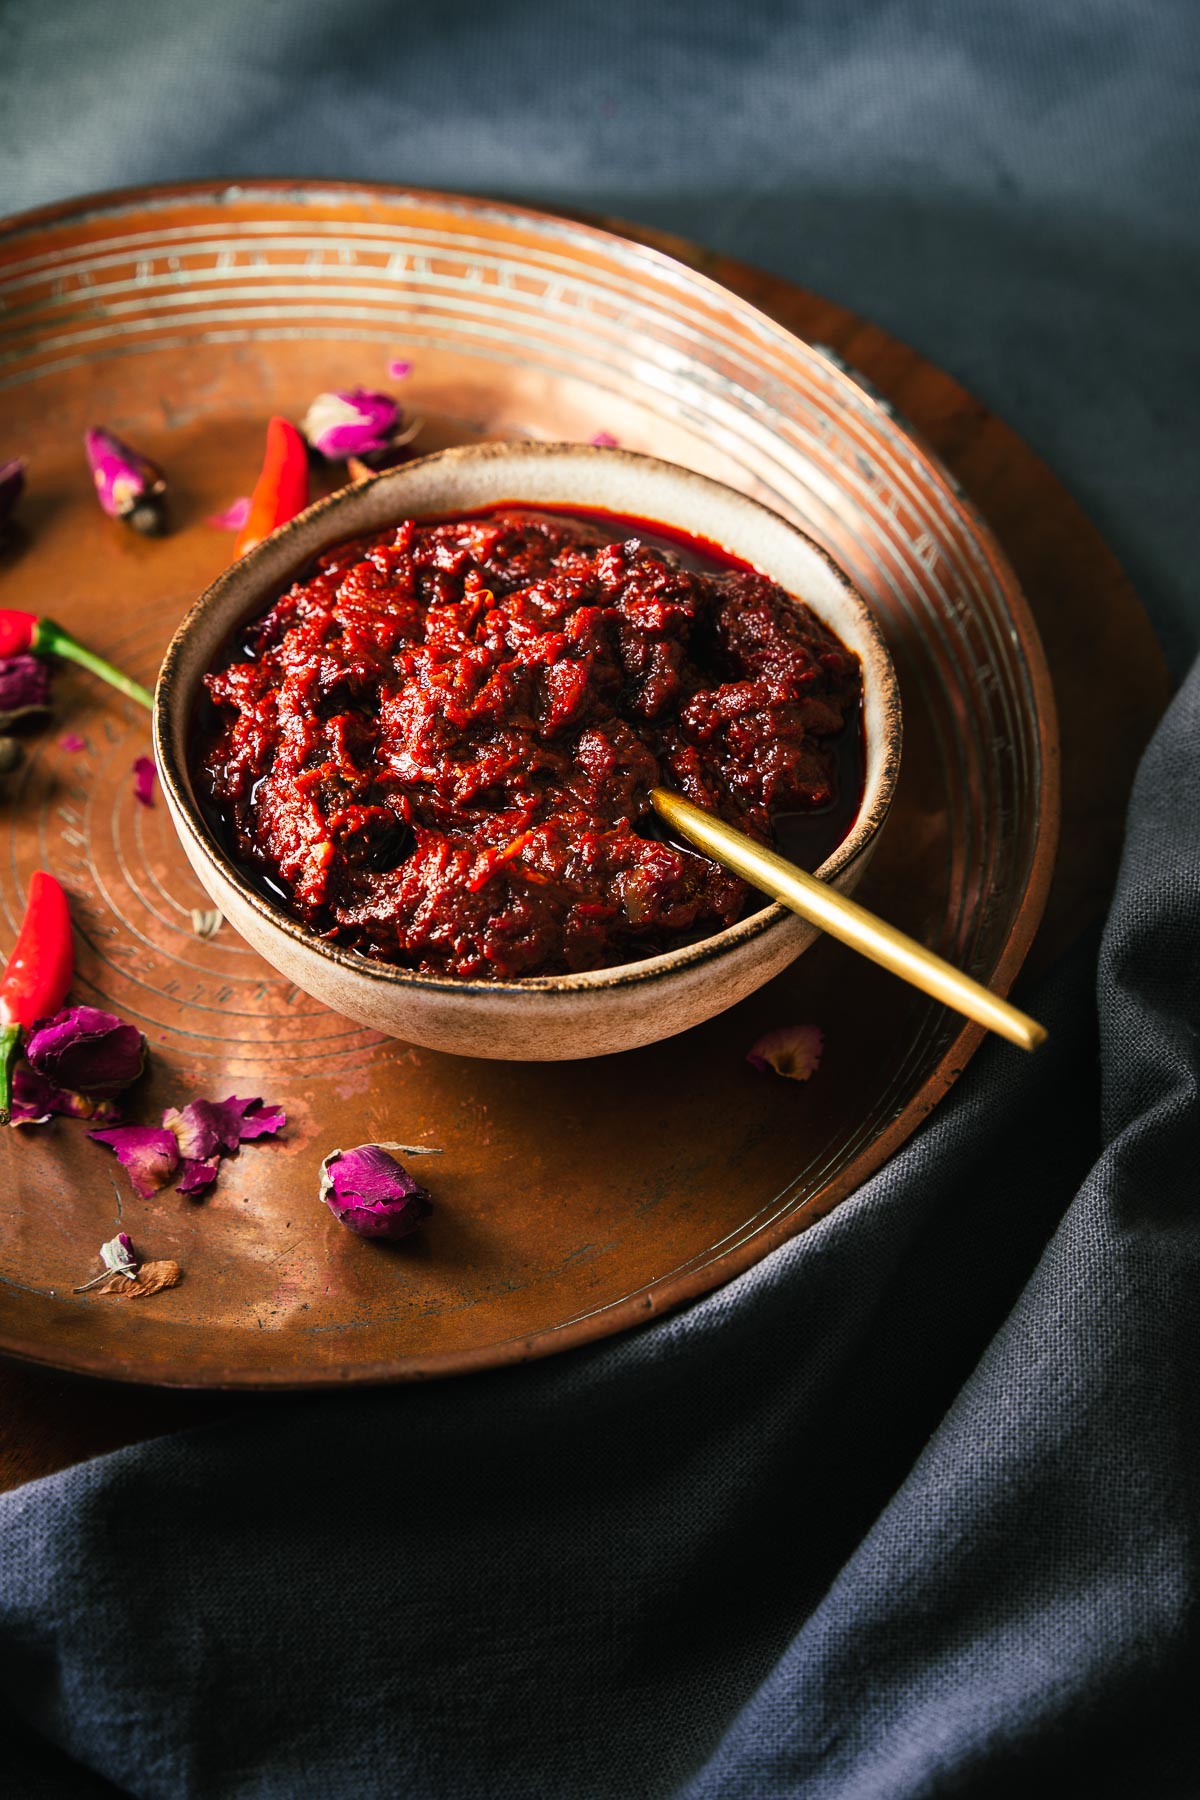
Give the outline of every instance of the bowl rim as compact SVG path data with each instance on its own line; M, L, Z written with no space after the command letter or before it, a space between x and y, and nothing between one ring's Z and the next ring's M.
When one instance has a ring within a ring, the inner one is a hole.
M176 825L264 923L353 975L380 985L440 995L518 1002L522 994L595 992L652 982L695 969L799 919L790 909L773 900L712 936L639 960L568 974L478 981L433 974L373 960L326 941L264 898L217 843L192 795L189 773L174 754L172 725L185 643L199 620L218 607L231 587L253 582L256 566L269 559L274 565L281 545L321 520L334 519L349 497L381 484L400 486L416 467L509 459L516 450L526 457L621 458L634 466L664 468L727 494L788 530L821 559L849 600L872 657L861 656L865 677L878 689L882 715L882 756L877 787L869 805L861 806L846 837L814 873L823 881L833 882L866 851L887 818L898 778L903 732L898 680L883 634L865 598L827 551L801 528L760 501L700 472L637 451L572 442L517 438L448 447L348 484L317 500L221 572L187 610L166 647L155 688L152 727L155 759ZM339 541L336 529L324 540L326 549ZM306 562L321 551L310 548L301 554ZM274 572L267 587L274 587L281 578Z

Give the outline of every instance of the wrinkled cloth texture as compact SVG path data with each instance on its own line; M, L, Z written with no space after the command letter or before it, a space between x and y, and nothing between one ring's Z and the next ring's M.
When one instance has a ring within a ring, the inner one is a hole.
M0 1713L7 1796L472 1797L885 1800L1048 1792L1194 1797L1200 1340L1200 670L1183 684L1138 776L1120 881L1107 922L1022 1000L1052 1028L1036 1059L992 1042L918 1135L848 1202L730 1286L639 1332L531 1367L416 1389L266 1401L252 1415L105 1456L0 1498ZM1124 557L1181 677L1200 639L1193 522L1200 467L1196 428L1200 14L1184 0L1031 0L621 5L284 6L0 3L0 208L137 179L303 172L462 187L611 210L686 232L796 278L875 319L956 373L1048 457Z

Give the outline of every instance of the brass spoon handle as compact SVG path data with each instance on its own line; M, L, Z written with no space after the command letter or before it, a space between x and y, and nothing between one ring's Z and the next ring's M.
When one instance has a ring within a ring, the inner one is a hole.
M1025 1049L1034 1050L1046 1040L1047 1032L1040 1024L891 925L774 852L760 846L718 818L676 794L655 787L649 795L655 810L666 823L712 858L831 935L929 995Z

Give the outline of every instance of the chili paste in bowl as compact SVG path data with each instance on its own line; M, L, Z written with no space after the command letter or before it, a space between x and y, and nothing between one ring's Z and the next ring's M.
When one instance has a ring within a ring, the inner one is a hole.
M864 789L861 660L805 605L748 564L703 539L645 521L586 509L504 503L459 516L413 519L323 551L263 614L241 628L206 676L191 758L194 789L233 861L312 933L350 953L429 975L476 982L568 975L634 962L719 933L765 902L701 854L665 839L646 796L655 784L673 788L753 836L816 868L851 830Z

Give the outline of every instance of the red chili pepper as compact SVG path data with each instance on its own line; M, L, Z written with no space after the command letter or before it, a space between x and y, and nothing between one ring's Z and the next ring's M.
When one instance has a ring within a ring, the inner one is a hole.
M0 611L0 658L9 658L29 651L33 647L35 632L39 622L37 616L27 612L8 609Z
M0 609L0 659L30 651L39 655L54 654L82 666L149 710L153 708L153 696L146 688L82 645L53 620L13 609Z
M251 498L248 516L234 543L235 559L254 547L279 527L307 507L309 480L308 450L305 440L293 425L281 417L272 417L268 424L265 456L261 472Z
M8 1123L11 1093L11 1067L22 1029L59 1011L70 987L74 966L73 941L69 908L65 892L54 877L39 869L30 880L25 915L0 987L0 1125Z

